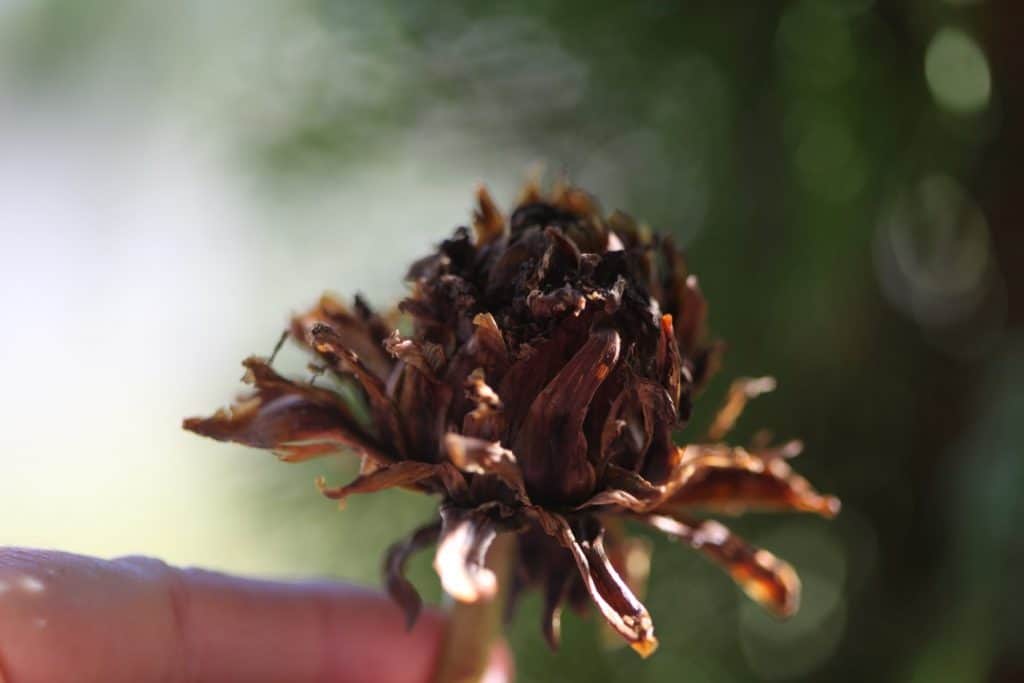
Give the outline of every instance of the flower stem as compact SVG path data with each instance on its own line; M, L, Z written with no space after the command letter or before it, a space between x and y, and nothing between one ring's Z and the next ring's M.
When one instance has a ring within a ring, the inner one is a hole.
M486 566L496 574L498 591L492 599L475 603L454 602L450 612L450 621L439 661L435 683L479 683L486 672L494 645L500 636L506 588L511 568L511 561L515 548L515 535L506 533L496 536L487 555Z

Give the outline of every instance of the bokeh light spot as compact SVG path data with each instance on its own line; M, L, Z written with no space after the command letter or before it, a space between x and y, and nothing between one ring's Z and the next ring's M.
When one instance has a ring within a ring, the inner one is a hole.
M925 73L928 85L937 103L944 109L961 114L975 113L985 108L991 98L991 77L986 56L973 38L962 30L948 27L940 30L932 39L927 48L925 56Z
M935 175L923 179L916 188L899 199L884 213L880 223L876 251L876 264L884 291L890 300L923 325L951 325L964 321L977 309L989 287L993 267L988 224L981 210L956 180L944 175Z

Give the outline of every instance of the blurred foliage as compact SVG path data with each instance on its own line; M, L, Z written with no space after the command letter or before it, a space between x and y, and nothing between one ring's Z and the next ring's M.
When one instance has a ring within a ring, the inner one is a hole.
M123 52L151 63L161 89L188 80L202 117L216 119L238 165L266 193L303 197L311 185L327 188L372 165L382 185L409 154L425 154L438 174L464 173L476 156L508 177L523 173L522 160L538 159L595 192L611 208L621 207L683 240L711 304L711 326L730 346L725 372L698 405L694 426L705 424L732 376L770 373L780 378L780 390L750 407L737 439L764 427L808 443L798 467L821 489L841 495L845 510L833 524L798 517L737 520L737 531L794 563L805 581L804 610L790 622L780 624L757 612L721 574L692 553L657 538L649 600L663 647L649 662L601 645L600 630L567 617L562 652L550 655L539 634L537 597L526 603L510 629L522 681L1011 680L1024 672L1020 590L1013 578L1024 557L1022 537L1024 358L1018 283L1021 268L1020 199L1012 197L1006 140L1020 140L1021 72L1014 73L1012 22L1023 14L1013 2L825 0L784 3L520 2L512 9L474 3L300 1L260 9L263 18L200 24L217 11L187 2L183 37L149 41L172 8L48 0L15 8L4 53L25 81L61 83L90 59L108 60L111 36L131 32ZM237 543L271 543L309 572L374 583L382 549L429 514L430 503L400 492L353 499L339 516L312 493L316 473L337 480L353 472L351 463L283 467L263 461L232 480L227 496L244 501L250 535ZM427 557L420 557L411 573L427 597L440 597ZM457 223L423 225L409 205L409 229L438 241ZM360 215L354 212L335 218L338 231L360 231ZM258 236L270 244L296 238L293 225ZM347 291L345 273L310 287Z

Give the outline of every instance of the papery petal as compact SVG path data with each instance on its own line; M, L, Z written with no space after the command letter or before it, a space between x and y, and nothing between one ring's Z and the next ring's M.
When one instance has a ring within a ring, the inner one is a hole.
M674 510L690 507L699 507L734 514L750 509L764 509L812 512L830 518L839 513L840 501L833 496L824 496L815 491L808 481L794 472L787 462L779 457L765 457L742 449L723 446L687 446L683 451L682 461L666 486L666 497L657 509Z
M646 609L632 592L612 565L605 551L601 531L578 535L563 518L560 531L560 540L571 552L585 586L592 599L606 620L641 656L646 657L653 653L657 645L652 621Z
M595 485L595 472L587 457L587 441L582 429L588 406L600 384L607 378L619 357L620 335L613 329L600 329L592 332L590 338L536 397L516 438L514 450L518 455L524 478L532 497L539 500L578 501L590 493Z
M608 462L629 470L640 471L653 470L658 477L662 477L670 470L675 451L671 438L671 429L676 421L675 411L671 398L665 388L660 384L644 378L633 376L626 382L626 386L611 408L602 435L602 462L597 468Z
M399 334L398 330L394 330L383 342L385 350L395 358L415 368L432 380L439 381L439 376L445 367L446 361L444 351L439 345L428 342L422 342L411 339L404 338Z
M749 400L765 393L773 391L776 387L776 381L771 377L766 376L758 378L739 378L730 385L724 404L719 410L707 432L707 436L710 441L719 441L731 431Z
M534 345L523 343L516 350L516 359L495 387L503 403L507 429L500 439L505 443L512 443L527 415L536 396L542 391L589 338L589 325L581 319L570 317L563 320L547 339Z
M682 361L673 325L672 315L665 314L660 319L660 334L656 354L656 367L659 381L668 393L675 406L679 406L682 384Z
M650 573L653 545L648 538L627 535L623 521L620 517L602 516L605 529L605 545L607 554L612 565L632 592L640 599L644 598ZM609 626L603 629L603 639L608 646L612 647L622 645L622 640Z
M646 523L673 537L682 540L724 568L748 596L780 617L788 617L798 611L801 585L798 576L792 567L766 550L755 548L733 534L723 525L713 520L686 522L667 516L654 515L643 518Z
M358 297L356 299L356 311L352 311L338 298L325 294L314 308L291 319L291 334L296 340L305 345L312 345L312 328L318 324L325 324L335 331L344 346L356 353L373 373L381 377L387 377L394 363L381 346L388 333L385 321L370 310L367 304Z
M453 470L448 463L437 464L415 461L401 461L374 469L358 476L348 484L340 487L328 487L322 477L317 479L317 487L324 496L342 502L350 495L358 493L370 493L394 487L411 487L433 478L447 489L451 484ZM462 479L461 487L465 488L465 483Z
M316 323L309 332L311 346L329 365L337 373L355 377L365 394L371 409L375 423L380 431L382 439L390 443L403 458L409 456L398 412L387 391L383 380L366 366L355 352L345 346L343 339L325 324Z
M567 314L577 316L586 308L587 301L582 292L568 285L548 292L542 292L538 290L534 290L527 296L526 303L532 315L539 319L559 317Z
M509 366L510 360L502 333L492 315L488 313L479 313L473 319L473 333L467 342L458 349L448 366L445 376L445 383L452 387L465 386L467 392L462 396L454 396L449 408L448 423L457 426L465 424L469 413L481 407L482 402L488 404L478 414L469 419L470 424L479 418L498 431L483 433L472 432L474 436L495 440L501 438L503 426L486 419L486 415L501 409L501 402L485 378L496 383L503 377Z
M503 335L494 318L490 313L480 313L473 317L474 333L466 345L466 349L474 358L474 368L483 368L488 375L500 379L509 365L509 356Z
M290 381L277 374L264 360L253 357L242 363L247 369L245 381L254 386L254 392L240 399L228 409L222 409L209 418L187 418L183 424L185 429L222 441L229 441L274 451L283 461L296 462L335 452L345 447L357 449L385 464L393 459L361 426L337 394L328 390Z
M496 476L511 488L524 503L529 501L519 466L513 453L501 447L499 443L453 433L447 433L444 438L444 448L449 459L455 467L462 471L477 474L487 474Z
M614 465L609 465L605 470L602 482L604 488L575 509L612 505L636 512L646 512L663 499L665 492L664 487L654 485L639 474Z
M441 381L446 363L445 354L440 346L431 342L402 339L396 330L385 343L388 351L400 359L401 363L388 390L402 417L403 433L412 458L425 461L436 461L439 455L440 439L445 429L445 420L453 395L452 387Z
M390 546L386 552L383 567L383 578L387 592L405 613L407 629L411 629L417 620L422 608L422 600L414 585L405 578L405 570L408 559L416 552L437 542L441 529L441 522L437 521L419 528L406 538Z
M486 554L498 531L497 524L485 513L474 511L465 511L448 508L442 510L443 526L440 543L435 556L434 565L446 592L458 601L471 603L492 598L497 592L497 580L495 574L485 566Z
M476 191L477 206L473 213L473 224L477 246L482 247L497 241L505 234L505 219L484 185L479 185Z
M506 420L501 399L495 391L485 382L483 372L475 371L467 377L465 384L466 390L466 397L475 407L464 414L462 422L462 430L466 435L490 441L498 441L505 431Z
M543 233L547 240L547 245L536 272L536 286L543 283L556 284L566 276L576 271L579 267L581 256L580 250L576 243L566 235L563 230L552 226L547 226Z

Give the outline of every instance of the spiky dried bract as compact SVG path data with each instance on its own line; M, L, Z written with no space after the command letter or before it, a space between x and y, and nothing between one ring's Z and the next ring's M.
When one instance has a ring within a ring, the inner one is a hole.
M520 548L508 592L511 608L524 589L537 586L543 593L543 631L550 645L557 646L562 605L594 605L612 628L644 657L657 647L652 618L636 594L649 570L649 547L624 535L624 520L645 524L684 542L724 568L747 594L781 617L795 612L801 584L791 567L768 552L748 545L715 520L692 518L695 510L734 514L753 509L800 511L831 517L839 511L838 499L818 494L786 461L801 451L799 441L772 447L763 442L747 449L721 444L748 400L775 387L772 378L736 380L708 433L708 443L677 446L673 439L689 418L692 400L720 364L721 345L707 339L707 305L682 256L667 237L655 236L619 211L604 218L591 195L563 184L547 196L532 182L518 207L506 218L484 188L479 188L471 229L463 227L409 269L411 293L398 307L411 320L411 334L403 336L358 298L351 309L330 296L291 322L291 336L319 358L320 365L356 389L356 398L279 376L261 359L247 359L247 380L255 389L210 418L185 420L186 428L207 436L273 450L284 460L296 461L348 449L364 455L359 477L339 488L318 481L322 494L334 499L398 486L439 496L441 517L391 547L384 562L385 585L412 623L420 611L420 597L402 573L410 554L436 542L435 567L447 592L460 601L488 600L496 593L496 577L484 560L498 535L518 534Z

